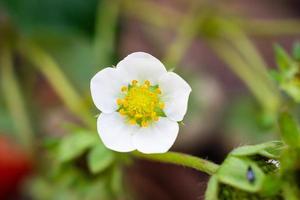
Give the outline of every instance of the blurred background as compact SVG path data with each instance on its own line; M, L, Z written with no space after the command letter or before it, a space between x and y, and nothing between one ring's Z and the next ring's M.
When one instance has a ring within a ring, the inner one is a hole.
M114 65L128 54L137 51L145 51L160 59L169 70L173 70L186 79L193 89L189 103L189 109L175 145L172 150L188 153L221 163L229 151L236 146L261 142L277 138L274 128L274 122L281 98L276 85L269 75L269 70L275 67L273 45L277 42L288 50L300 37L300 2L296 0L222 0L91 0L0 0L0 199L7 200L40 199L47 200L95 200L125 199L150 200L194 200L203 199L208 176L187 168L133 159L129 155L119 154L105 149L98 138L96 130L96 117L98 112L91 100L89 88L89 81L94 74L103 68Z

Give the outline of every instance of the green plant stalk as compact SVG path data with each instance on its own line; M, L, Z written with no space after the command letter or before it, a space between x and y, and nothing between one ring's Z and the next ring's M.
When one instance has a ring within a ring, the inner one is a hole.
M216 53L231 69L235 73L241 78L261 104L267 111L274 112L278 107L278 99L274 97L272 92L267 85L259 80L256 75L245 61L239 54L236 50L232 49L229 45L220 40L217 41L210 41L210 45Z
M135 17L142 21L151 25L156 26L160 28L171 29L176 29L182 20L184 15L184 13L166 7L160 6L154 3L147 2L141 1L134 1L134 6L132 1L125 1L126 5L124 10L126 15ZM247 34L262 36L267 36L290 35L295 35L300 33L300 20L294 19L280 19L282 20L274 19L263 20L261 19L257 20L249 19L243 20L238 20L238 23L241 27L243 31ZM157 11L153 16L153 10ZM173 20L169 20L171 17Z
M218 165L210 161L193 156L181 153L174 152L170 152L159 154L143 154L139 152L136 151L132 153L132 155L138 158L148 160L160 162L165 163L174 164L186 167L192 168L198 171L199 171L209 174L207 175L212 175L216 173L219 167Z
M195 27L195 23L199 20L197 19L199 7L198 6L198 2L190 5L191 8L189 13L186 15L184 17L180 23L180 25L177 30L177 35L174 40L169 47L163 61L164 62L166 66L170 66L173 68L177 67L177 66L181 60L190 44L196 36L198 31L196 25Z
M116 36L118 20L119 15L120 11L120 7L121 1L119 0L113 1L99 1L98 5L96 23L95 37L94 42L95 56L97 59L97 64L101 66L110 66L114 55L115 49ZM111 26L107 26L108 23Z
M32 63L46 78L58 95L69 109L82 120L84 124L93 130L95 129L95 121L88 110L80 96L69 81L53 58L48 54L38 47L32 44L22 44L20 47L21 52L28 60L32 62Z
M13 119L14 124L18 138L23 146L31 153L33 152L33 136L34 132L31 126L30 122L29 117L25 108L25 101L22 94L18 80L13 71L13 62L12 53L9 48L2 48L0 54L0 71L1 69L0 78L2 86L3 97L7 105Z
M128 0L126 1L122 1L123 3L123 7L125 11L124 14L126 15L135 17L144 22L157 26L161 28L176 28L178 25L178 21L179 23L182 19L182 14L177 11L166 6L162 6L156 3L149 1L132 0ZM173 18L171 19L173 20L169 20L169 17ZM155 11L155 15L154 13L153 11Z
M257 94L260 92L255 90L264 90L265 92L264 97L258 97L258 100L265 98L261 103L269 112L273 113L277 112L279 107L280 101L280 97L279 92L277 88L274 83L269 76L266 64L262 58L259 54L254 46L241 29L234 24L223 20L220 24L222 31L221 37L228 41L230 45L220 39L220 46L225 45L227 49L226 51L236 51L235 55L236 59L239 59L246 64L239 67L247 67L247 69L239 69L245 73L249 73L248 79L244 79L245 82L256 82L261 86L258 88L251 87L252 92ZM227 65L233 64L233 61L227 61ZM237 73L241 78L245 77L247 76ZM224 52L220 54L229 54L229 52L225 53ZM217 47L214 50L220 51ZM232 53L232 60L235 53ZM268 104L264 103L267 99ZM222 56L221 58L225 59L224 55ZM233 69L233 66L228 66ZM217 41L215 45L218 46ZM252 84L256 83L251 83Z
M249 34L253 35L266 36L270 36L291 35L295 35L300 33L300 20L296 19L282 19L278 20L278 19L265 20L259 19L261 20L246 19L248 20L243 20L239 23L245 31Z

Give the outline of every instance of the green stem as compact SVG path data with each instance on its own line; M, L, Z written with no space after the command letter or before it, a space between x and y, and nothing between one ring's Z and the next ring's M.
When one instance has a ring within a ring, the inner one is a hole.
M189 167L199 171L204 172L210 175L211 175L215 174L218 169L219 166L216 164L207 160L203 159L193 156L181 153L173 152L169 152L161 154L143 154L139 152L136 151L132 153L135 157L147 160L156 161L164 163L167 163L179 165L186 167Z
M292 35L296 35L300 33L300 20L296 19L283 19L261 20L263 19L256 20L252 20L248 19L248 20L241 21L241 23L240 23L243 28L248 34L264 36Z
M20 44L20 50L23 55L43 74L58 95L69 109L71 111L80 118L87 127L94 129L95 127L95 121L90 114L89 110L84 103L83 100L69 81L59 66L51 56L41 49L33 44L25 43L27 44Z
M258 78L256 73L250 68L247 62L240 56L239 52L232 48L225 42L221 40L216 40L214 41L210 41L210 46L214 51L227 65L233 72L237 74L237 75L247 86L264 108L272 113L278 109L279 100L274 94L268 85L263 82Z
M199 9L198 2L197 2L190 5L191 8L189 12L183 18L181 22L178 22L179 26L177 30L177 35L174 40L169 47L166 53L164 60L165 65L168 66L172 66L172 68L176 68L177 66L180 62L187 49L196 36L198 31L196 26L195 25L198 20L198 13Z
M3 93L3 97L6 102L7 106L10 111L18 137L20 141L24 146L28 150L32 153L33 145L33 130L31 126L27 111L24 104L25 100L24 101L23 95L21 91L20 85L13 71L13 62L12 53L9 48L3 48L0 54L0 77L2 88Z
M94 42L95 56L97 60L97 65L104 66L110 66L112 62L112 58L114 57L117 29L118 20L120 12L120 6L121 2L120 0L110 1L104 1L98 0L99 4L97 10L97 12L95 34ZM108 23L111 26L107 26Z

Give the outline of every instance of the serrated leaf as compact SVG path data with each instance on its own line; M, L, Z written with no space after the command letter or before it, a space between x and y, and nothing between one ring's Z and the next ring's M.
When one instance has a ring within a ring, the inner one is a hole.
M297 123L293 117L287 112L281 112L279 116L279 125L281 133L281 135L286 144L287 144L293 147L300 147L300 134Z
M209 180L206 191L205 192L205 200L214 200L218 199L218 189L219 185L217 177L213 175Z
M59 147L58 156L58 160L62 162L67 162L72 160L78 157L84 153L88 148L92 146L100 140L97 137L97 135L87 131L80 131L73 134L69 135L64 138L63 139Z
M242 157L229 156L224 162L218 170L216 174L216 177L217 175L219 181L226 184L245 191L250 192L258 192L262 188L265 177L265 175L263 172L255 162L249 159ZM247 176L249 167L251 167L253 173L254 179L254 181L250 181Z
M94 147L92 149L89 153L88 156L88 164L89 168L92 173L99 173L101 172L111 165L114 160L114 156L113 152L109 150L103 145L99 143Z
M277 158L280 156L281 152L281 151L284 147L284 144L280 141L270 141L272 142L268 142L256 145L247 145L234 149L230 154L230 155L237 156L243 156L260 155L269 158Z

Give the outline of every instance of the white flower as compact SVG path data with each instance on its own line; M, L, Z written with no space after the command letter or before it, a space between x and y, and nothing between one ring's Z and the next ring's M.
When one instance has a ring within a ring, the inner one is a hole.
M178 121L182 121L187 109L188 100L191 88L181 77L172 72L167 72L163 64L157 59L149 54L141 52L137 52L129 55L117 64L116 68L109 67L102 70L95 75L91 81L91 92L93 100L98 109L102 112L99 117L97 123L97 127L100 137L107 148L121 152L127 152L135 150L145 153L163 153L169 150L175 141L179 130Z

